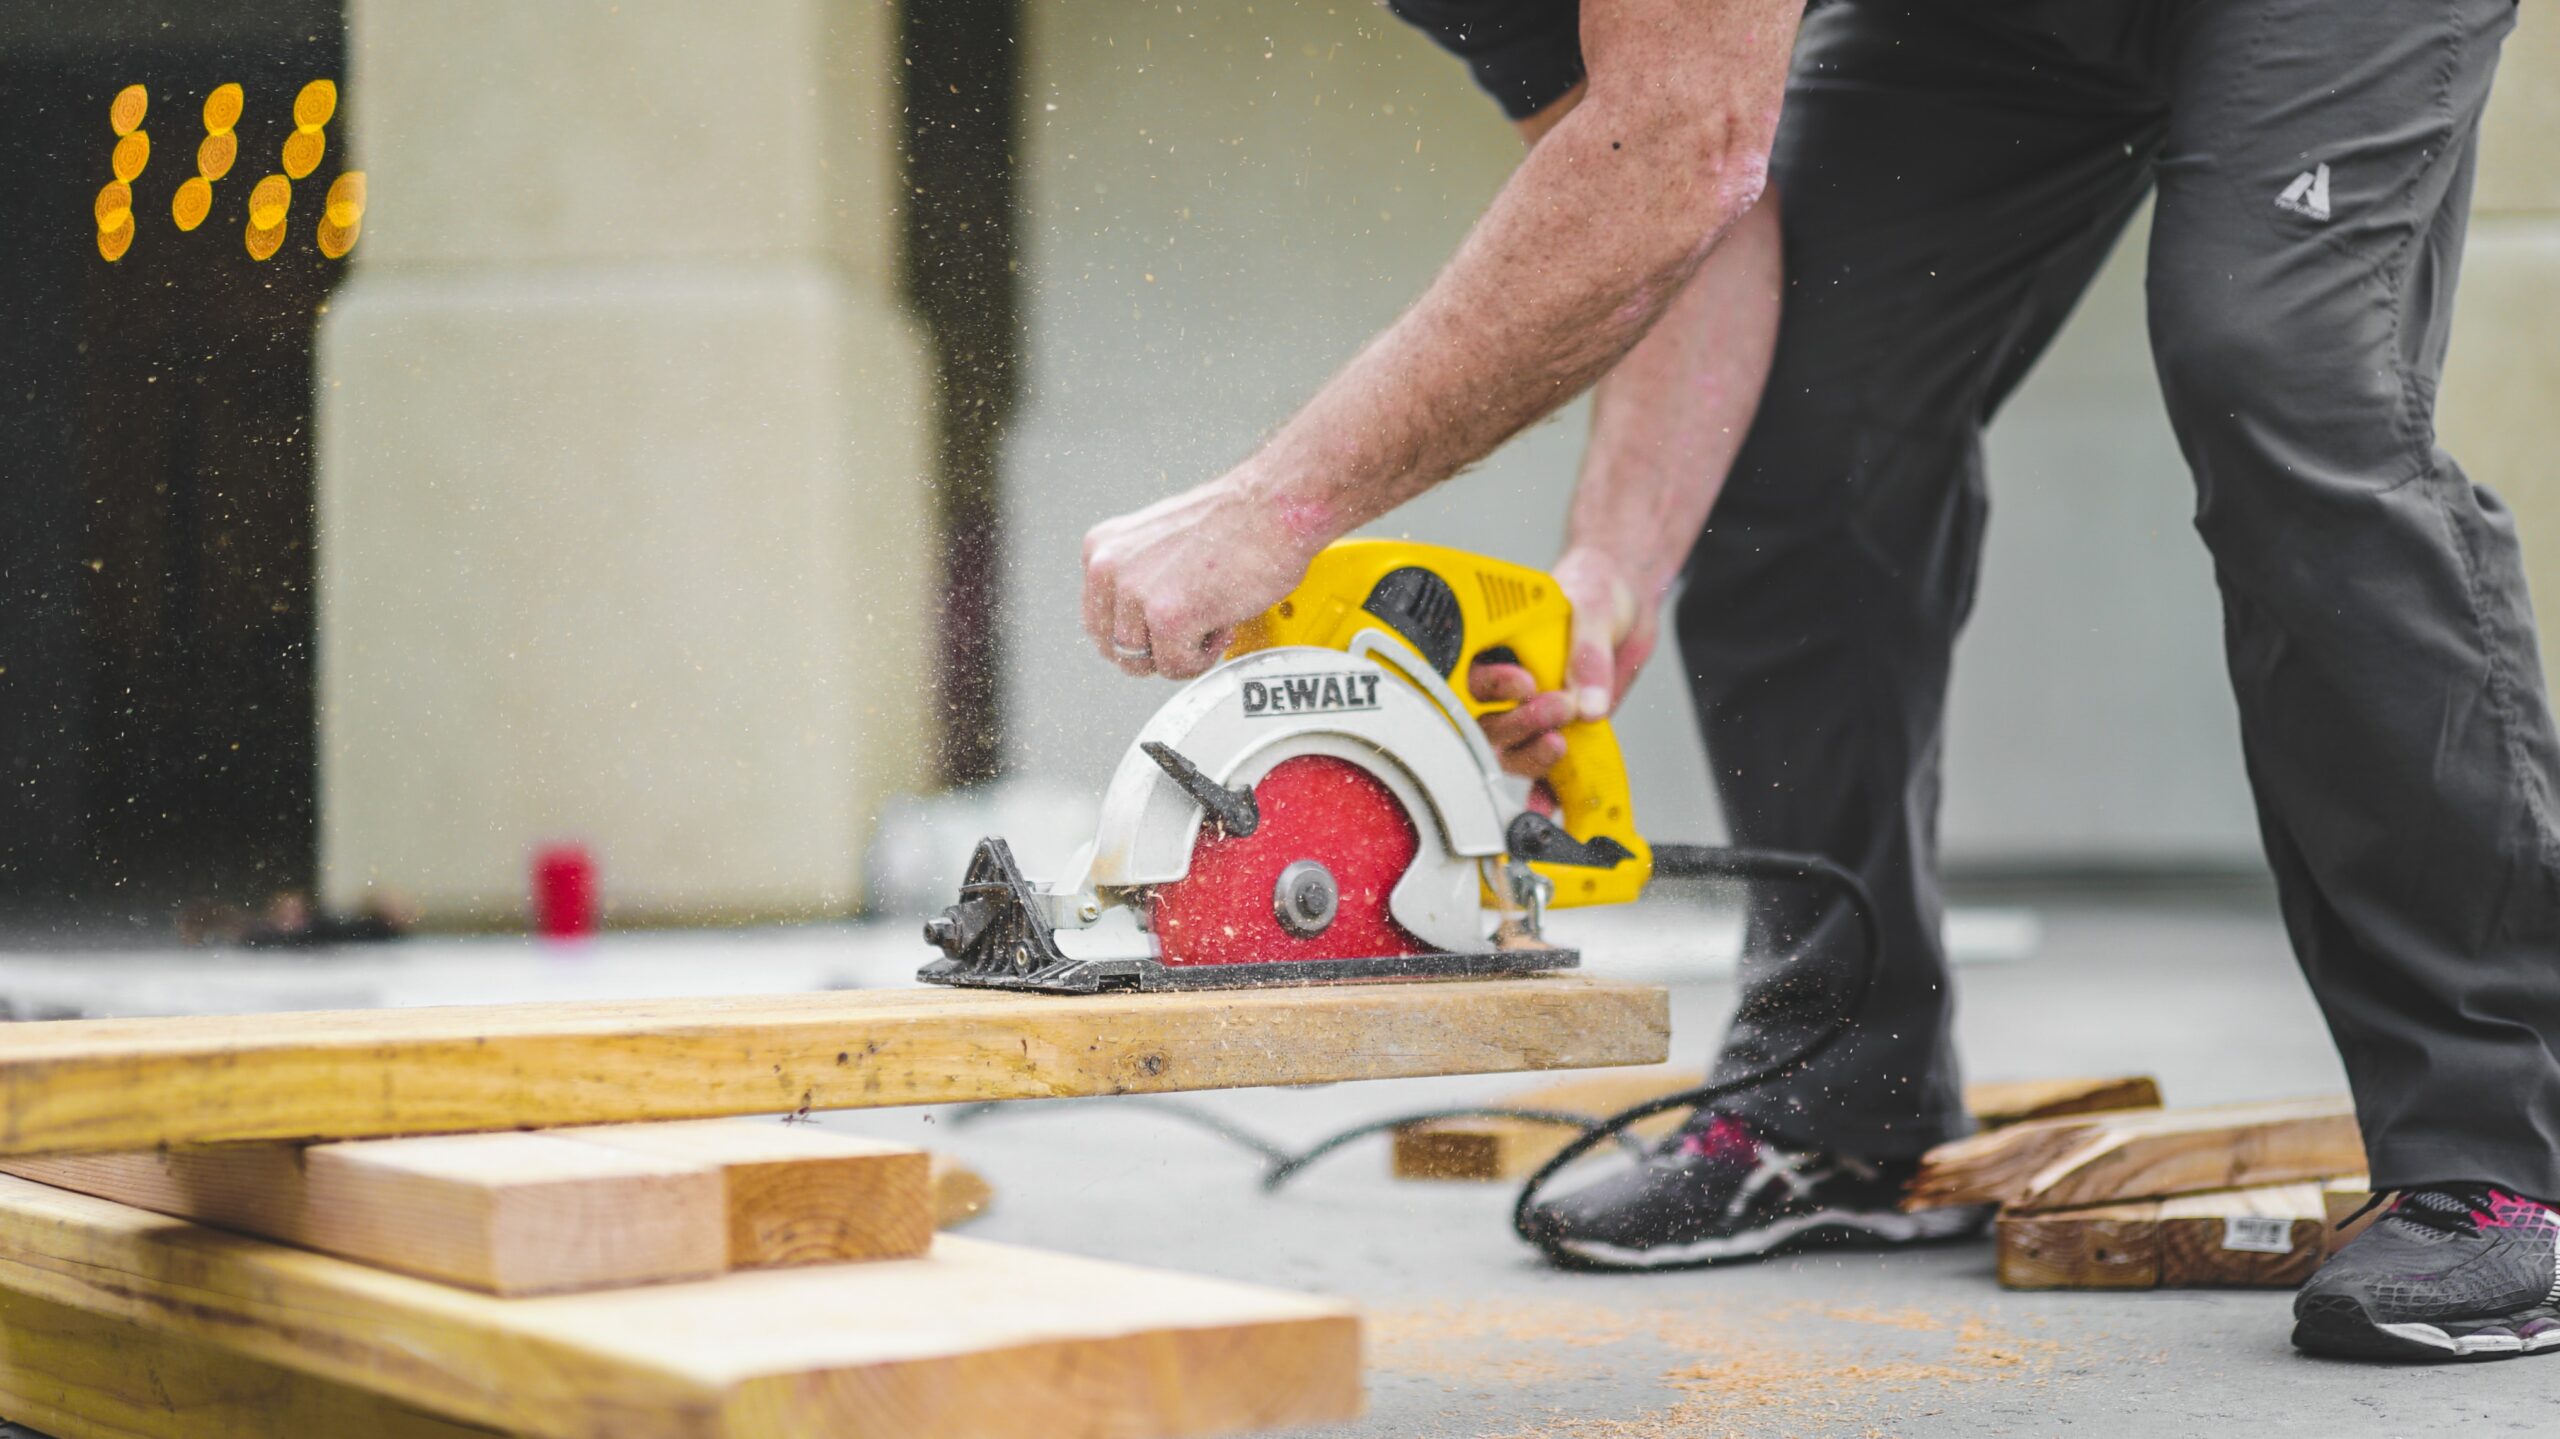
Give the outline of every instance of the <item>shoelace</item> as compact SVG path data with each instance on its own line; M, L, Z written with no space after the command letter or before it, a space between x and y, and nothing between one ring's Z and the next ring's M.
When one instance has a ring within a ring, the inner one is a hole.
M2493 1211L2500 1190L2486 1183L2453 1183L2400 1192L2383 1218L2426 1232L2450 1236L2469 1236L2478 1233L2478 1215ZM2343 1230L2395 1196L2387 1192L2376 1192L2335 1227Z

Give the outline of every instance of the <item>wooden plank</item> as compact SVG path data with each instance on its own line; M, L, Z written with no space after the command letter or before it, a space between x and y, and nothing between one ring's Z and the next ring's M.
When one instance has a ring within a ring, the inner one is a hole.
M1480 1181L1520 1179L1548 1161L1573 1135L1562 1126L1492 1118L1434 1120L1400 1128L1392 1135L1391 1172L1399 1179ZM1967 1086L1965 1100L1977 1123L1987 1128L2044 1117L2159 1105L2159 1086L2148 1076L1983 1082ZM1690 1067L1663 1067L1579 1078L1526 1088L1491 1101L1491 1107L1545 1110L1601 1117L1701 1084L1701 1073ZM1661 1138L1678 1125L1686 1111L1669 1111L1634 1127L1644 1138Z
M557 1137L662 1160L711 1167L725 1175L727 1191L727 1262L735 1269L915 1257L928 1249L936 1227L926 1151L829 1130L806 1123L718 1119L555 1130Z
M1658 1063L1667 1055L1668 1007L1664 989L1568 975L1483 980L1350 984L1233 992L1060 996L928 988L636 1002L592 1002L194 1018L51 1021L0 1025L0 1155L147 1149L164 1145L260 1139L329 1139L968 1101L1283 1085L1425 1075Z
M1925 1156L1905 1203L1913 1209L1956 1204L1998 1203L2022 1210L2063 1208L2332 1177L2364 1169L2361 1138L2346 1098L2326 1098L2153 1111L2126 1111L2024 1123L1941 1146Z
M1996 1271L2000 1284L2010 1289L2152 1289L2160 1284L2160 1250L2156 1201L2040 1213L2003 1213L1996 1224Z
M994 1194L992 1185L974 1169L947 1155L937 1152L931 1155L930 1182L935 1225L939 1229L953 1228L968 1222L983 1213L992 1205Z
M2161 1281L2163 1288L2256 1287L2291 1288L2299 1286L2326 1257L2326 1220L2320 1184L2316 1182L2178 1197L2160 1200Z
M1997 1270L2001 1284L2012 1289L2126 1289L2218 1287L2297 1287L2329 1253L2322 1184L2308 1182L2073 1209L2003 1213L1997 1224Z
M922 1259L754 1271L612 1292L500 1299L215 1230L17 1179L0 1177L0 1287L388 1396L432 1413L534 1439L973 1439L1019 1435L1029 1415L1042 1431L1138 1439L1342 1422L1360 1408L1358 1319L1347 1306L1249 1286L945 1237Z
M2163 1101L2157 1081L2149 1076L2102 1077L1993 1081L1971 1083L1964 1088L1966 1107L1978 1125L1987 1130L2035 1120L2127 1109L2158 1109Z
M492 1293L520 1295L708 1277L726 1268L728 1235L722 1175L716 1169L529 1133L429 1137L301 1146L269 1143L0 1161L1 1172L162 1213Z
M311 1439L498 1439L499 1431L441 1419L361 1389L317 1379L201 1342L0 1289L0 1414L60 1439L252 1439L256 1436L307 1436Z

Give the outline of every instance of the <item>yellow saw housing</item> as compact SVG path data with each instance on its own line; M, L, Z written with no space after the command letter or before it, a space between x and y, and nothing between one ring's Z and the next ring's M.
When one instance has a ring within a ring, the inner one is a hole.
M1471 666L1487 655L1519 663L1544 691L1565 688L1572 607L1550 576L1533 569L1440 546L1403 541L1353 540L1331 544L1316 557L1298 589L1262 616L1240 627L1228 657L1288 644L1347 651L1355 634L1374 629L1388 633L1444 678L1467 712L1461 724L1512 706L1475 700L1465 678ZM1611 867L1539 862L1530 867L1553 884L1552 906L1624 903L1638 898L1652 874L1652 851L1635 826L1623 756L1607 719L1577 721L1561 728L1567 751L1546 778L1561 807L1556 820L1576 841L1613 840L1629 853Z

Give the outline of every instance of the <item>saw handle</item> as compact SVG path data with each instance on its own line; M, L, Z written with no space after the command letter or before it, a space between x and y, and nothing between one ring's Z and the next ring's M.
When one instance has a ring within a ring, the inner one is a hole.
M1468 672L1479 658L1502 654L1528 671L1542 691L1565 688L1571 634L1572 606L1550 576L1540 571L1441 546L1394 540L1348 540L1325 547L1291 596L1239 630L1231 655L1276 645L1315 645L1344 651L1361 630L1385 628L1446 679L1472 720L1511 706L1505 701L1478 701L1470 691ZM1557 821L1577 841L1613 840L1628 856L1609 866L1534 862L1531 867L1554 884L1553 905L1570 906L1633 901L1651 874L1650 850L1636 829L1623 757L1609 721L1578 720L1561 728L1567 751L1545 781L1561 806Z

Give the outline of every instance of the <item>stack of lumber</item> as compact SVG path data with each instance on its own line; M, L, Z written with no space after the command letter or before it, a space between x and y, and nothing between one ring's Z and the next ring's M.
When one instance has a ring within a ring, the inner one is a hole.
M983 1179L918 1151L750 1113L1660 1061L1668 1041L1662 991L1568 978L1089 999L936 991L761 999L0 1025L0 1415L70 1439L184 1439L291 1434L562 1439L772 1439L813 1434L951 1439L1042 1431L1142 1439L1336 1423L1360 1409L1359 1322L1346 1306L1259 1288L935 1235L936 1217L966 1218L988 1202Z
M1392 1136L1391 1170L1398 1179L1478 1181L1517 1180L1534 1172L1574 1137L1575 1131L1560 1124L1488 1117L1432 1120L1400 1127ZM1964 1099L1977 1124L1987 1129L2039 1118L2159 1105L2157 1082L2146 1077L1981 1082L1967 1087ZM1485 1107L1575 1115L1595 1120L1702 1084L1702 1075L1694 1068L1659 1067L1576 1079L1527 1088L1503 1096ZM1667 1135L1686 1115L1674 1109L1634 1125L1632 1132L1647 1139Z
M1997 1203L1998 1271L2003 1285L2020 1289L2239 1286L2292 1287L2308 1275L2335 1245L2334 1221L2362 1200L2364 1153L2352 1110L2342 1097L2251 1104L2110 1112L2021 1124L1941 1146L1926 1157L1906 1199L1909 1208Z

